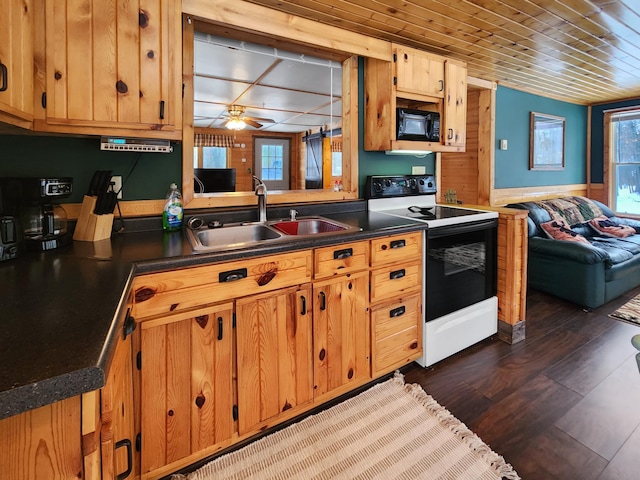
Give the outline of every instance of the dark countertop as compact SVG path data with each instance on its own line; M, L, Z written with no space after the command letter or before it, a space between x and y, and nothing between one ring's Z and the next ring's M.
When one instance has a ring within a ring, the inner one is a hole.
M161 219L147 219L125 223L125 233L113 235L111 239L98 242L74 242L71 246L42 253L31 252L18 259L0 262L0 287L2 302L2 315L0 319L0 419L103 387L115 344L121 331L126 300L134 275L208 264L236 259L361 240L378 236L424 229L427 224L366 211L363 202L352 203L321 207L295 206L301 216L313 214L321 215L361 228L359 232L315 235L248 248L215 253L192 253L184 231L169 233L161 231ZM228 214L235 221L252 221L253 209L244 217L236 211ZM269 209L269 218L286 218L288 211ZM225 214L213 212L201 216L225 219Z

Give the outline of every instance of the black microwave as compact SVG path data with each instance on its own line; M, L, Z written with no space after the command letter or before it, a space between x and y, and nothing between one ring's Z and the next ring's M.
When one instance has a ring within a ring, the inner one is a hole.
M402 108L396 108L396 140L426 141L431 142L440 142L440 113Z

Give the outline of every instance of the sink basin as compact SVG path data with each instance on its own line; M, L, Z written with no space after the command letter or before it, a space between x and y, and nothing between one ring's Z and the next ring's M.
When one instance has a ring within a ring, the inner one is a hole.
M270 224L273 228L287 235L312 235L324 233L334 233L344 231L349 231L358 230L358 228L343 224L335 221L320 217L308 217L295 220L284 220L276 222Z
M248 224L246 225L227 226L220 228L191 230L187 230L188 237L191 243L193 250L200 251L209 251L224 250L243 247L267 241L280 239L284 236L279 232L263 224Z

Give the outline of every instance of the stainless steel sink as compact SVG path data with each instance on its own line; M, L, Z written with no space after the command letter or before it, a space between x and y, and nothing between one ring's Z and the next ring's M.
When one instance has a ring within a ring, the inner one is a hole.
M208 228L204 225L197 228L188 228L186 232L193 251L200 252L214 252L249 247L281 240L285 240L293 236L310 236L320 234L359 231L358 227L351 226L322 217L315 216L313 217L304 217L294 220L278 220L265 223L236 224L214 228Z
M294 235L298 236L305 235L313 235L325 233L331 233L351 231L355 231L359 230L358 228L321 217L306 217L293 220L285 220L269 223L273 228L287 235Z
M243 225L227 226L219 228L207 228L195 230L187 230L187 234L193 250L200 251L211 251L235 249L280 239L283 237L283 234L264 224L247 224Z

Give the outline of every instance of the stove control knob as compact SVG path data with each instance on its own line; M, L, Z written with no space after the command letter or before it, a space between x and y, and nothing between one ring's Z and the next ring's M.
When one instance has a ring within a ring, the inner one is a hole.
M378 193L382 191L382 186L379 181L378 183L377 181L375 182L373 182L373 187L375 192Z
M411 179L410 182L410 186L411 188L415 188L416 186L416 181L415 179Z
M431 188L433 187L433 183L432 182L428 182L427 185L430 189Z
M384 182L386 187L389 188L387 187L391 187L391 181L388 179L387 178Z
M424 179L420 179L419 181L420 185L424 185L425 181Z

